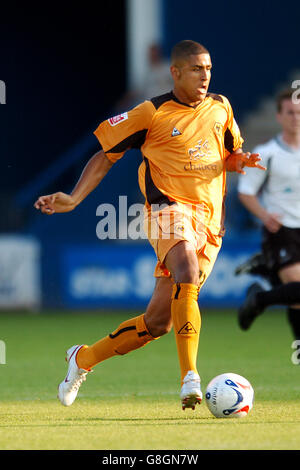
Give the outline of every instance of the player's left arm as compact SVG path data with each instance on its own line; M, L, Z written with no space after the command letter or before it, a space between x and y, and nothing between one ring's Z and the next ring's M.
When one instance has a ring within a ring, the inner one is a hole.
M266 168L258 163L262 160L261 159L258 153L244 152L242 148L244 140L240 134L240 130L234 118L233 111L231 106L227 98L223 96L223 101L227 114L227 118L226 129L224 135L225 157L224 168L225 166L226 171L232 172L236 172L240 174L245 174L244 167L253 167L262 170L266 170Z
M240 148L230 154L225 161L225 167L226 171L232 172L236 172L240 174L245 174L244 167L250 167L257 168L261 170L266 170L266 168L259 163L261 159L258 153L242 152L244 151Z

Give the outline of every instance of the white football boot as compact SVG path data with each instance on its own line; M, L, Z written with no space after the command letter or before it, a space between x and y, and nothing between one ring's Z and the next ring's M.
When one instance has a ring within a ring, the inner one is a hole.
M200 376L193 371L188 371L183 381L183 384L181 390L180 396L182 404L182 409L185 410L185 408L192 408L194 411L196 403L200 404L202 400L202 394L200 384Z
M78 367L76 361L76 355L83 345L75 345L68 349L66 353L66 360L69 364L67 374L64 380L58 387L58 397L61 403L65 406L70 406L75 401L77 394L82 382L86 380L86 376L89 371Z

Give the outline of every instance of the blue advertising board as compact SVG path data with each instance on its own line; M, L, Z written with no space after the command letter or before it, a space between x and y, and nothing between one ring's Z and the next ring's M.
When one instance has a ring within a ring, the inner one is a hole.
M153 275L156 260L152 247L145 245L98 245L67 245L61 252L61 278L62 300L65 307L72 308L98 308L102 307L117 308L137 308L145 307L151 297L155 283ZM234 272L236 267L258 250L260 245L256 242L246 243L229 241L224 243L211 275L202 289L199 299L201 305L212 307L232 307L240 304L244 297L246 289L255 278L249 275L236 276Z

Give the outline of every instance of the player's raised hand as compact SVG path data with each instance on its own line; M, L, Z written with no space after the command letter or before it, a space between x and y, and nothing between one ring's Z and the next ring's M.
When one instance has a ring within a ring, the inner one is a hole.
M226 161L226 171L233 171L241 174L245 174L244 167L254 167L262 170L266 170L266 168L258 163L262 160L257 153L253 154L249 152L243 153L245 152L237 152L231 154Z
M45 214L50 215L57 213L62 213L72 211L76 206L76 205L71 195L66 194L62 192L58 192L50 195L40 196L34 204L35 208Z
M242 154L247 156L246 157L244 161L244 166L249 167L255 167L262 170L266 170L266 167L263 166L258 163L261 159L257 153L255 154L253 154L249 152L247 152L246 154Z

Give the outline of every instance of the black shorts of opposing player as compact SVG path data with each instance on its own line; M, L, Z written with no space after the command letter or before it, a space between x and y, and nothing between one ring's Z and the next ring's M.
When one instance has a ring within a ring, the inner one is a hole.
M300 262L300 229L291 229L283 226L275 235L265 230L263 234L263 252L254 254L251 258L236 268L235 275L250 274L261 276L269 281L272 287L272 290L264 290L259 284L255 283L249 288L244 302L239 310L238 319L241 328L245 330L249 328L256 317L261 313L269 306L276 305L287 305L288 319L292 329L295 339L300 339L300 309L292 307L300 304L300 282L291 282L286 284L282 284L278 276L278 270L295 263Z
M300 228L290 228L283 226L275 233L271 233L264 228L262 236L262 249L266 265L269 271L276 273L281 269L295 263L300 262Z

